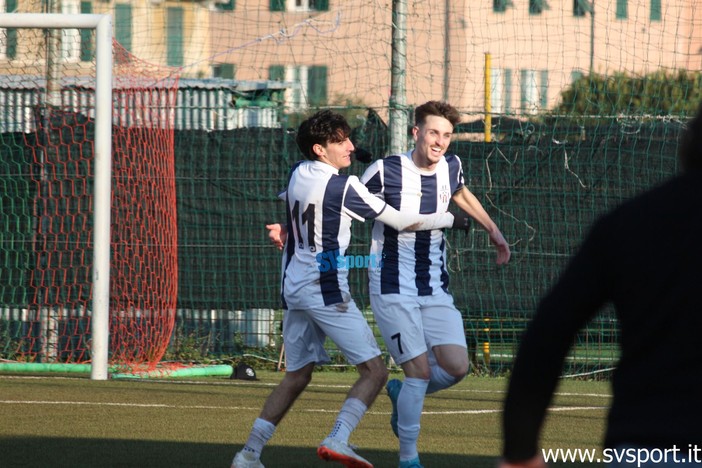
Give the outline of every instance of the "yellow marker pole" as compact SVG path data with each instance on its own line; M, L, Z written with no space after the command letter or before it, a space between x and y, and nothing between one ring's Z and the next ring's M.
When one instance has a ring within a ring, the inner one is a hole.
M485 364L489 366L490 362L490 340L489 336L490 330L490 318L484 318L485 326L483 330L485 332L487 341L483 341L483 356Z
M484 99L485 121L485 142L491 142L492 139L491 134L491 53L485 53L485 63L484 80L485 86Z

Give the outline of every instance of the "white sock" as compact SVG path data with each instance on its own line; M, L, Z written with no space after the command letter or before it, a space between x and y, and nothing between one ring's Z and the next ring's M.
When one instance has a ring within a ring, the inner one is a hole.
M426 393L430 394L449 387L458 383L461 379L457 379L448 373L437 364L433 364L430 369L430 381Z
M411 460L418 457L417 445L420 429L420 422L424 399L429 381L427 380L415 378L405 378L397 399L398 417L398 430L400 445L399 456L401 461L407 460Z
M344 403L338 415L337 419L329 437L348 443L349 438L351 433L357 426L367 410L367 406L359 399L355 398L348 398Z
M255 454L257 458L260 457L263 448L270 438L273 436L276 426L268 421L260 418L257 418L254 422L253 426L243 450L246 452L251 452Z

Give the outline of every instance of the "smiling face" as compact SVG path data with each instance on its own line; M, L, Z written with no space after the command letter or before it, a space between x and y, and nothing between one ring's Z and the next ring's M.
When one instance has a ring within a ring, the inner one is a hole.
M325 145L315 144L313 147L313 151L318 155L318 159L323 162L329 164L337 169L341 169L349 167L351 164L351 154L354 150L354 146L348 137L338 142L329 141Z
M427 115L422 123L415 126L412 130L415 143L415 149L412 155L415 165L421 169L429 170L433 170L446 152L451 141L454 127L449 120L443 117L435 115Z

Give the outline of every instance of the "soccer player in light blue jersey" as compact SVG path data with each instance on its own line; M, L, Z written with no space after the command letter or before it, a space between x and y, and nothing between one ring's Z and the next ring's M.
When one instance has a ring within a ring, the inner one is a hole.
M420 429L420 419L425 395L454 385L467 374L469 367L465 334L461 313L457 309L448 290L449 275L446 263L444 232L440 229L414 232L402 232L376 218L373 228L371 255L384 259L379 267L369 269L371 307L387 347L395 362L401 366L405 375L404 382L393 378L386 387L393 406L391 425L400 442L400 467L421 467L417 446ZM483 228L497 251L497 264L506 264L510 258L510 249L501 232L478 200L465 186L460 159L456 155L447 153L455 125L460 121L460 114L455 108L445 102L431 101L415 108L415 124L412 130L416 148L404 154L392 155L375 162L366 170L361 179L368 189L393 207L405 213L425 214L446 212L451 200Z
M263 466L260 460L261 451L286 413L311 380L314 367L330 361L324 347L326 337L330 338L344 354L348 362L356 366L360 375L350 390L331 431L318 448L317 453L320 458L352 467L372 467L371 463L355 453L348 442L350 435L373 402L387 380L388 373L372 331L351 297L346 270L329 259L343 258L350 241L351 220L376 219L400 231L407 229L439 229L454 226L454 216L445 211L429 215L402 214L368 191L356 176L340 175L339 170L349 167L354 146L349 139L350 128L344 117L327 109L317 113L300 124L296 143L306 159L293 167L285 194L287 225L278 239L283 250L281 295L284 309L283 330L286 359L286 375L267 399L243 449L237 453L232 463L233 468L259 468Z

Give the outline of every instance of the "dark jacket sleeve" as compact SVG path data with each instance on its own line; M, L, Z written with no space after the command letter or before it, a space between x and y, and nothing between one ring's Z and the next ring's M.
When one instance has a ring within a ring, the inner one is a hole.
M539 437L545 415L562 372L564 360L579 329L583 327L607 300L608 293L607 257L606 251L607 229L602 219L595 226L571 260L557 282L541 301L534 317L523 336L513 368L504 405L503 422L503 457L508 461L515 462L529 459L537 454Z

